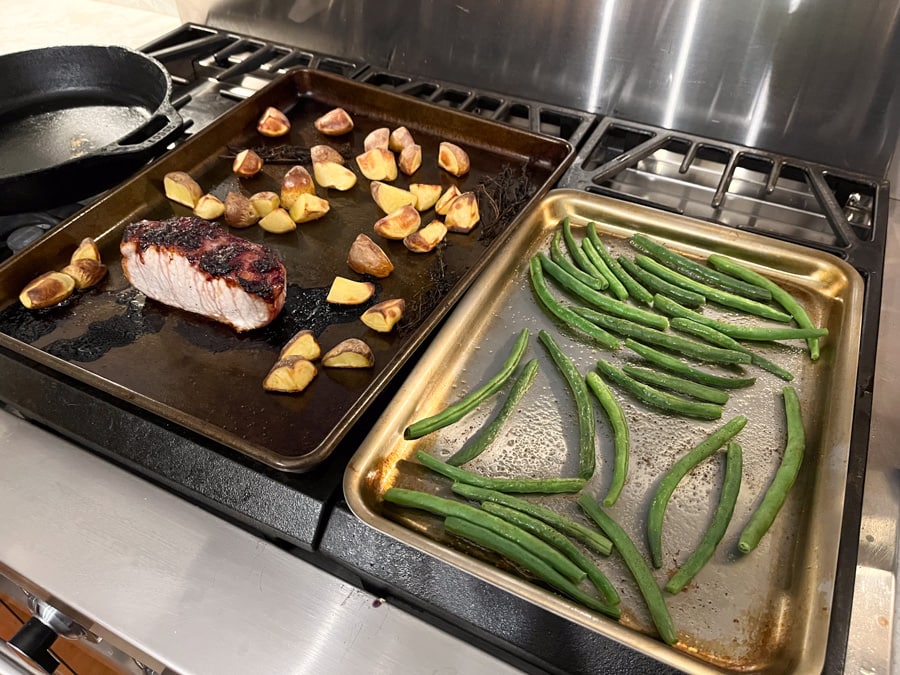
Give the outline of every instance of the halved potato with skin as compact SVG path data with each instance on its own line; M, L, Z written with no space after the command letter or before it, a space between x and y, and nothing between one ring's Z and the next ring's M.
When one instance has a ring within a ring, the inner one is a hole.
M85 237L80 243L70 258L70 262L73 262L79 259L90 259L99 262L101 259L99 248L93 238L89 237Z
M417 143L404 147L400 154L398 162L400 170L407 175L411 175L419 169L422 163L422 149Z
M321 349L318 341L312 331L303 329L296 333L285 345L280 352L279 360L289 356L299 356L313 362L321 356Z
M457 177L466 174L470 168L470 160L468 155L461 147L449 142L440 142L439 149L438 162L440 167Z
M396 179L398 175L398 169L396 159L393 153L386 149L380 148L374 148L364 153L357 156L356 161L361 173L369 180L392 181Z
M55 305L71 296L75 289L75 280L70 276L61 272L48 272L32 280L19 294L19 301L28 309L41 309Z
M369 308L361 315L360 319L365 325L374 330L380 332L390 332L403 316L406 307L405 302L402 298L392 298L376 304Z
M303 194L316 195L316 188L312 177L307 169L300 165L294 165L283 175L280 191L280 205L286 209L290 209L294 202Z
M480 217L476 195L472 192L465 192L451 202L445 220L445 225L449 231L459 233L469 233L479 221Z
M188 174L182 171L175 171L165 174L163 181L165 194L169 199L189 208L193 209L203 194L203 191L199 184Z
M362 340L355 338L350 338L341 342L326 353L322 358L322 366L334 368L368 368L374 366L374 355L370 347Z
M370 190L373 198L377 205L387 214L391 213L406 205L416 206L417 199L415 195L408 191L379 181L373 181L370 185Z
M381 236L393 240L401 240L415 232L421 224L421 217L418 211L411 205L408 204L376 221L374 225L374 231Z
M369 237L362 232L355 239L348 254L347 262L351 269L360 274L367 274L379 278L384 278L390 275L395 267L385 252Z
M440 197L442 192L441 186L437 184L431 184L413 183L409 185L409 191L417 197L416 206L417 210L421 211L425 211L435 205Z
M292 205L289 212L290 218L296 223L304 223L313 221L324 217L330 210L330 205L328 201L313 194L303 194Z
M390 130L388 127L382 127L374 130L368 134L364 140L364 150L367 151L378 148L386 150L389 150Z
M293 355L280 359L276 362L263 381L263 388L268 391L286 393L297 393L307 388L317 374L317 367L310 361L301 356Z
M296 230L296 223L289 213L283 207L277 207L260 219L259 226L264 230L271 233L278 234L290 232Z
M311 162L314 164L320 162L333 162L339 164L344 164L344 158L337 150L327 145L319 144L310 147Z
M389 138L389 149L396 152L400 152L406 147L415 143L411 133L405 126L401 126L392 131Z
M333 109L315 120L314 125L317 130L326 135L333 136L342 135L348 133L353 130L354 126L353 120L347 111L339 107Z
M447 227L440 221L434 220L423 228L406 236L403 240L404 246L413 253L426 253L432 251L445 237L447 233Z
M313 164L313 172L317 183L321 186L327 188L333 188L342 191L346 191L352 188L357 183L357 177L355 173L343 165L333 162L317 162Z
M450 203L461 194L461 192L456 185L451 185L435 203L435 211L440 215L446 215L449 209Z

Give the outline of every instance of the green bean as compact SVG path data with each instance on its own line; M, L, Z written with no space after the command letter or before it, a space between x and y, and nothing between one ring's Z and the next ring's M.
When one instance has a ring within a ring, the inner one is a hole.
M531 359L525 366L515 381L506 399L494 419L473 437L458 451L448 459L447 463L453 466L459 466L479 456L495 439L497 435L531 385L539 368L539 362L535 359Z
M741 351L751 356L751 363L787 381L793 380L793 374L777 364L748 349L732 338L711 327L686 318L674 317L671 323L673 328L678 330L703 339L712 344L719 347Z
M658 371L629 365L625 365L621 368L625 374L640 382L659 388L686 395L706 402L724 405L729 399L728 393L722 390Z
M699 572L712 556L724 535L731 520L740 489L742 476L742 452L739 444L733 441L728 443L725 472L722 489L717 507L708 527L697 547L683 564L665 585L665 591L674 594L680 592Z
M526 349L530 335L527 327L519 333L512 350L500 370L483 385L465 396L439 413L420 420L408 426L404 432L404 438L408 440L416 439L459 421L502 387L513 373Z
M557 229L552 239L550 247L550 258L567 272L592 289L600 291L604 290L608 287L608 283L605 278L598 278L588 274L573 264L565 255L562 251L560 244L560 240L562 236L561 231Z
M653 273L671 283L705 296L707 300L729 308L776 321L789 322L792 318L787 314L768 305L703 284L670 269L647 256L639 254L635 257L635 262L641 267Z
M589 222L587 228L587 236L596 252L605 262L607 266L623 286L631 298L640 303L649 306L652 302L652 294L632 277L608 251L599 236L594 222Z
M553 494L558 493L576 493L584 486L586 480L578 478L547 478L543 479L529 478L497 478L484 476L467 471L458 467L454 467L420 450L416 454L419 461L428 468L452 480L501 492Z
M710 420L720 419L722 412L721 405L694 401L665 392L637 381L607 362L600 360L596 364L602 375L627 392L650 406L666 412L697 419Z
M471 505L419 491L392 487L383 493L384 501L398 505L423 510L445 517L454 516L485 527L497 535L520 544L550 565L568 579L577 583L586 578L586 573L552 546L530 533L497 516L488 513Z
M747 422L747 418L743 416L736 416L711 434L673 464L661 480L653 496L648 515L647 533L652 562L655 568L660 568L662 563L662 527L666 509L672 494L682 479L696 466L714 453L743 429Z
M681 288L638 266L631 260L621 255L618 262L647 288L655 294L662 294L690 307L700 307L706 303L706 299L703 295Z
M767 302L772 299L771 293L766 289L745 281L741 281L715 270L675 252L639 233L635 233L632 238L632 244L639 250L649 255L668 267L699 282L707 283L751 299Z
M541 262L536 256L530 260L529 269L530 281L540 304L551 314L571 328L575 328L591 337L606 349L618 349L620 343L616 338L598 326L579 316L570 308L562 304L554 298L544 280Z
M544 345L555 364L569 386L575 401L579 430L579 477L587 480L591 478L595 469L595 419L584 380L574 363L562 350L550 334L542 330L538 334L539 341Z
M617 605L621 602L619 595L605 574L576 546L564 535L549 525L540 520L518 510L493 502L487 501L482 504L482 509L509 522L514 525L527 531L559 550L588 575L586 576L610 605Z
M776 303L782 306L794 319L801 328L816 328L805 310L792 295L770 280L734 261L718 254L714 254L709 257L709 264L721 271L769 291ZM808 338L807 342L811 360L818 360L820 353L820 346L818 338Z
M805 436L799 399L795 389L786 385L783 389L784 406L787 423L787 441L781 462L774 478L763 498L740 535L738 547L741 552L747 553L753 550L768 530L783 506L799 472L805 449Z
M649 567L624 529L617 523L586 493L582 493L577 502L587 515L592 518L613 542L638 585L661 639L668 644L674 644L679 640L663 595Z
M606 496L603 501L604 506L612 506L618 499L626 481L630 451L630 433L624 413L609 388L596 372L589 372L586 376L586 383L589 389L593 392L609 419L613 434L614 444L614 467L612 479Z
M536 257L540 260L543 270L563 288L569 291L585 302L609 314L634 321L647 326L661 330L668 328L668 319L663 316L625 303L593 290L583 284L567 273L542 253L538 253Z
M625 300L630 296L624 286L608 265L606 261L599 253L590 239L586 238L582 240L582 248L588 258L606 279L609 285L609 292L616 298L621 301Z
M788 339L805 339L811 337L825 337L829 331L825 328L803 328L785 327L743 326L715 320L688 309L663 296L655 296L653 306L669 316L687 318L712 328L732 338L754 341L768 341Z
M608 605L578 588L545 562L520 545L507 539L495 536L490 530L462 519L452 516L445 519L444 523L446 531L471 541L486 549L491 550L504 556L552 586L565 595L596 611L617 619L621 617L621 610L617 607Z
M751 386L756 383L756 378L740 378L720 376L694 368L676 358L628 338L625 343L633 351L649 362L659 367L681 376L709 386L717 387L726 389L743 388Z
M714 363L735 364L750 363L750 356L741 352L713 347L666 332L656 330L618 317L613 317L584 307L574 307L573 312L601 327L628 337L651 343L696 359Z
M587 273L597 278L602 278L608 282L606 278L590 261L575 239L571 229L570 219L567 216L562 222L563 239L566 244L568 252L578 267Z
M451 487L454 493L472 500L495 502L526 513L545 522L565 534L578 540L596 552L602 555L609 555L613 544L599 532L570 519L546 507L509 494L479 487L461 482L454 482Z

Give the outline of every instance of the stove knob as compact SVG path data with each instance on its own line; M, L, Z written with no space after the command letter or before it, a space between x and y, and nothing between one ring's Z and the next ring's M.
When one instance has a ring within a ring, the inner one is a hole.
M16 633L9 641L9 646L48 673L53 673L59 665L59 660L49 651L58 636L54 630L37 617L31 617Z

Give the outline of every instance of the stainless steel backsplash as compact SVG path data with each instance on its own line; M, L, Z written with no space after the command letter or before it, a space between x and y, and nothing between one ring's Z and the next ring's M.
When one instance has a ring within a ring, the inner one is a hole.
M900 133L900 3L895 1L797 0L556 0L369 0L177 0L181 18L337 55L359 57L375 65L615 116L778 152L879 176L885 176Z

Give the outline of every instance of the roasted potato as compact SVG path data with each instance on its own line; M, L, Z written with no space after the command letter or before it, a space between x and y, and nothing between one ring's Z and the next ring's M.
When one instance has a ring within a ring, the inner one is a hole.
M322 358L322 366L336 368L368 368L374 366L374 356L370 347L364 342L356 338L350 338L341 342L326 353Z
M460 190L455 185L451 185L441 196L434 205L436 213L440 215L446 215L453 200L461 194Z
M343 305L357 305L368 301L375 294L375 286L370 282L360 282L338 276L334 280L329 290L326 300L331 303Z
M434 220L423 228L410 234L403 239L403 243L406 248L412 252L417 253L424 253L432 251L445 238L447 231L447 227L440 221Z
M356 156L356 162L361 172L368 180L391 181L396 179L398 175L398 171L397 162L393 153L386 149L380 148L374 148Z
M441 195L442 189L440 185L432 184L413 183L409 185L409 191L417 197L416 208L421 212L427 210L436 204Z
M389 138L389 149L395 152L401 152L406 147L415 143L414 139L409 131L405 126L401 126L392 131Z
M285 135L289 132L291 127L290 122L286 115L280 110L270 106L264 112L257 123L257 129L259 133L269 137L279 137Z
M226 197L225 204L224 221L230 226L238 229L249 227L255 224L259 221L260 217L246 196L236 192L229 192Z
M370 190L375 203L387 214L391 213L406 205L416 206L417 199L415 195L408 191L379 181L373 181L370 185Z
M389 150L390 129L386 127L378 128L369 133L364 140L364 150L369 151L376 148L380 149Z
M271 233L278 234L290 232L296 230L296 222L288 212L283 207L277 207L264 216L259 221L259 226L264 230ZM295 205L300 202L295 202Z
M337 150L327 145L315 145L310 147L310 152L311 160L313 164L321 162L333 162L339 164L344 164L344 158Z
M252 177L262 170L264 163L261 157L254 151L250 149L245 149L238 152L233 162L232 169L234 173L240 177L245 178Z
M354 126L353 120L347 112L342 108L339 107L332 110L315 120L314 125L319 132L330 136L336 136L346 134L353 130Z
M100 262L90 259L83 258L73 261L62 269L62 273L72 277L75 283L75 288L81 290L92 287L99 283L105 276L107 272L107 267Z
M305 194L316 195L316 187L312 177L306 168L299 165L294 165L285 174L282 180L280 191L280 206L289 209L300 195Z
M312 331L308 330L301 330L294 335L285 345L280 352L279 360L289 356L299 356L313 362L321 356L321 349L318 341Z
M317 368L312 362L300 356L286 356L275 363L265 378L263 384L264 390L285 393L296 393L304 390L310 384L317 374Z
M71 296L75 289L75 280L70 276L61 272L48 272L31 281L19 294L19 301L28 309L42 309L58 304Z
M355 239L348 254L347 263L351 269L360 274L368 274L377 278L385 278L393 271L394 266L384 251L370 238L366 235L361 233Z
M369 308L361 315L360 319L365 325L374 330L380 332L390 332L402 317L405 311L405 301L400 298L393 298L378 303Z
M417 231L421 223L421 217L418 211L412 205L407 204L379 219L374 225L374 231L381 236L393 240L400 240Z
M317 162L313 164L313 172L317 183L321 186L327 188L333 188L342 191L348 190L355 186L357 181L357 177L355 173L341 164L330 162Z
M417 144L413 144L407 146L401 151L398 162L400 170L407 175L411 175L419 169L422 163L422 148Z
M479 221L480 217L476 195L472 192L465 192L454 199L449 205L448 211L445 218L445 225L449 231L459 233L469 233Z
M163 181L165 194L170 200L192 209L194 208L204 192L200 186L187 172L178 171L166 173Z
M265 217L275 209L281 206L280 197L275 192L267 191L263 191L252 194L249 198L252 206L261 217Z
M445 142L441 142L439 146L438 163L440 167L457 177L466 174L470 169L470 160L468 154L461 148L453 143Z
M207 220L214 220L222 216L225 211L225 206L223 202L214 195L207 193L200 198L193 210L194 215Z
M310 222L324 217L330 211L330 205L328 201L313 194L303 194L292 205L289 212L290 218L297 223L301 223Z
M70 258L70 263L80 259L91 259L100 262L101 258L99 249L94 239L90 237L85 237L80 243Z

